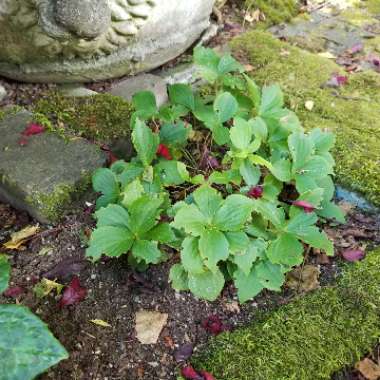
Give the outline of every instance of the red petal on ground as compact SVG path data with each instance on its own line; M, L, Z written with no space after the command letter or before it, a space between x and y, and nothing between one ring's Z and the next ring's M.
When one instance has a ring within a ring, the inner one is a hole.
M28 136L37 135L42 133L45 132L45 128L38 124L32 123L28 125L22 133L23 136Z
M351 262L355 262L361 260L365 257L365 253L363 250L357 249L355 250L347 250L342 253L342 257L347 261Z
M11 287L4 291L3 294L5 297L16 298L21 295L24 291L24 290L22 287L18 286L13 286L15 287Z
M59 307L63 308L62 307L76 304L80 302L86 297L87 293L87 289L82 287L81 287L79 279L77 276L74 276L69 285L66 287L62 297L59 303Z
M162 157L168 160L172 160L172 157L169 150L167 146L163 144L159 144L157 151L157 154Z
M189 380L203 380L201 375L190 365L189 366L183 367L181 371L182 376Z
M228 327L223 324L223 323L217 315L210 315L209 317L202 321L201 326L209 333L210 333L215 336L223 332L228 330Z
M294 201L293 204L295 206L302 207L304 209L305 213L310 213L314 211L315 210L315 206L310 203L306 201L298 200L300 201Z

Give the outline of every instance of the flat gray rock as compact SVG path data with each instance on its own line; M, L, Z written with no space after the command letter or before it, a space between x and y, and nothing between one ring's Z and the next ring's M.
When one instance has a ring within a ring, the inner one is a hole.
M150 74L143 74L128 78L116 84L109 92L115 96L119 96L127 100L127 101L131 101L134 94L140 91L150 91L155 94L158 107L162 106L164 104L168 101L167 86L165 80L159 76L154 75Z
M58 91L65 97L84 97L96 95L98 94L97 92L89 89L81 85L75 84L65 84L58 87Z
M0 101L2 101L7 96L7 92L5 88L3 87L5 86L0 85Z
M55 222L60 218L75 197L89 185L90 176L95 169L104 165L106 158L99 148L83 139L78 139L66 141L55 134L47 132L37 135L27 137L26 145L20 145L20 139L24 130L31 120L31 114L25 110L15 115L7 116L0 124L0 199L10 204L16 208L28 211L31 215L41 222Z

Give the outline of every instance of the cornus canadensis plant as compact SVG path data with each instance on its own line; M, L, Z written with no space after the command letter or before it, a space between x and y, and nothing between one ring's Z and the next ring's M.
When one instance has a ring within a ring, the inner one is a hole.
M178 261L170 270L170 280L175 290L189 290L198 297L212 301L216 299L227 282L234 281L240 301L244 302L254 297L264 289L279 291L284 282L286 273L303 262L305 249L316 248L330 256L334 254L333 244L319 227L328 218L344 223L344 214L332 201L335 189L332 178L334 162L330 152L335 140L333 134L317 129L306 134L295 113L286 107L281 89L276 84L261 88L245 73L242 66L230 55L220 57L212 50L201 47L195 49L194 58L201 76L211 84L206 90L195 94L188 85L178 84L169 87L170 103L158 109L153 95L148 92L137 93L132 100L136 110L131 119L133 143L137 154L130 162L117 161L108 169L98 169L93 178L94 189L101 194L97 203L97 227L91 237L87 255L96 260L103 254L114 257L127 253L131 264L143 270L149 264L156 264L179 252ZM215 161L219 165L205 165L205 153Z

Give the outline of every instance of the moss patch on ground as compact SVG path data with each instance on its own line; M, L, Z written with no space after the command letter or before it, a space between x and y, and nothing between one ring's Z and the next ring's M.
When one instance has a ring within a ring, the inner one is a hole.
M44 125L63 134L68 133L84 137L88 139L103 142L107 142L117 138L130 136L130 130L129 123L132 110L131 104L123 99L109 94L99 94L94 96L84 97L64 97L57 93L52 93L50 98L40 100L33 108L34 119Z
M233 40L232 45L233 52L239 59L252 65L256 69L250 74L261 85L273 83L279 83L282 87L290 107L298 114L306 129L317 127L330 129L338 136L334 154L337 163L336 172L338 182L346 187L364 194L366 198L375 204L380 205L380 99L378 95L380 91L380 74L367 72L349 75L349 84L336 89L328 88L324 86L334 73L341 72L341 68L329 59L299 49L276 39L266 32L258 31L252 31ZM308 101L314 101L314 107L311 111L307 110L304 104Z
M325 288L312 294L308 295L259 318L249 326L231 333L226 333L213 340L207 351L195 360L196 367L205 369L213 373L217 380L327 380L334 373L358 360L376 344L380 335L380 273L378 269L380 265L380 249L368 255L364 262L344 267L343 275L337 286Z
M267 26L289 21L298 13L298 8L297 1L293 0L246 0L245 2L246 8L252 11L259 9L265 16L265 20L264 25Z

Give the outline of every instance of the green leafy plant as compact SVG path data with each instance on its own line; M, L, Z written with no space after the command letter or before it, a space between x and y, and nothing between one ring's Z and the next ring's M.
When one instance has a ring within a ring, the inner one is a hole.
M189 290L197 296L211 301L217 298L227 281L234 281L241 303L249 300L265 289L279 291L285 280L285 274L295 266L302 264L305 252L313 248L320 250L331 256L334 252L333 244L320 228L324 220L331 219L344 223L344 214L333 202L335 188L332 180L334 161L330 153L335 141L334 134L318 129L306 133L295 113L286 107L283 93L277 84L260 88L244 71L244 67L230 55L218 56L213 50L199 47L194 50L194 59L201 77L210 83L212 94L194 93L189 85L177 84L169 87L170 102L158 110L153 95L148 92L136 94L133 101L135 110L132 120L132 141L137 154L129 163L118 161L109 169L100 169L94 176L94 189L101 193L97 203L97 227L93 234L86 255L98 260L101 255L116 256L130 252L131 263L141 267L163 261L172 250L163 247L179 250L179 263L172 265L169 278L176 290ZM204 167L192 157L199 147L203 143L203 162L210 152L221 159L221 164ZM194 132L201 136L201 141L192 139Z
M4 304L0 306L0 355L1 379L8 380L26 380L34 378L62 360L68 358L68 354L65 349L51 333L46 325L26 307L20 305ZM4 292L8 287L10 268L8 261L5 255L0 255L0 292Z

